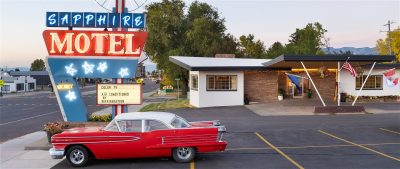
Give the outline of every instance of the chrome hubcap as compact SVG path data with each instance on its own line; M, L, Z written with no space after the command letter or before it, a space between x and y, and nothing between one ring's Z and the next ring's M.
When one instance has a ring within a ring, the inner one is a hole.
M179 158L184 159L186 159L190 157L191 153L190 148L186 147L180 147L177 152L179 153L177 154Z
M84 155L82 151L78 149L73 150L70 154L70 159L72 163L76 164L80 164L82 163L84 159Z

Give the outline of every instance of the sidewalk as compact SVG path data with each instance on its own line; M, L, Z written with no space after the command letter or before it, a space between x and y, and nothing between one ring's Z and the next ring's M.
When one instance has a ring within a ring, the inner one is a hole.
M261 116L287 116L310 115L325 115L323 114L315 114L314 112L315 106L322 106L318 99L309 99L311 100L305 99L302 100L298 99L288 99L279 102L261 103L250 104L244 106L251 110L257 114ZM386 103L358 103L355 105L360 105L365 107L365 112L375 114L394 113L399 113L400 108L400 104L395 102L388 102ZM366 114L364 113L337 113L337 115L344 114ZM335 102L326 102L328 106L338 104ZM348 106L352 104L348 102L344 103L341 103L341 105L346 105Z
M48 169L60 162L63 159L51 159L49 155L48 151L38 150L24 150L24 147L47 136L44 131L39 131L16 138L0 144L0 157L1 161L0 166L1 169L10 168L44 168Z

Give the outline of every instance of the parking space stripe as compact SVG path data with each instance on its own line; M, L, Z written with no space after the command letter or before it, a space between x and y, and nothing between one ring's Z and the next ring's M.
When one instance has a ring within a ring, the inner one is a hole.
M190 169L195 169L194 161L193 159L190 163Z
M279 149L269 142L261 135L257 132L254 133L264 142L269 146L280 154L288 160L298 168L300 169L304 169L304 167L303 167L287 155Z
M336 136L334 135L321 130L317 130L321 133L329 136L336 139L340 140L349 144L355 145L356 146L373 152L383 156L389 158L393 160L398 161L400 162L400 159L397 158L378 151L364 146L347 140Z
M341 147L355 147L355 145L345 144L337 144L335 145L320 145L316 146L312 145L308 146L299 146L281 147L277 147L275 148L282 149L296 149L313 148L324 148ZM252 147L254 148L234 148L226 149L226 151L232 151L249 150L262 150L262 149L266 150L273 149L268 147L264 148L256 148ZM369 144L359 144L361 145L368 146L372 146L389 145L400 145L400 143L373 143Z
M398 134L400 135L400 132L397 132L392 130L381 128L378 129L382 130L393 133Z

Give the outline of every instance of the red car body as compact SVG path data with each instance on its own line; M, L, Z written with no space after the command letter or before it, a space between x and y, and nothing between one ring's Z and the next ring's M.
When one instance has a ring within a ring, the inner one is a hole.
M76 145L80 145L86 148L97 159L133 158L152 157L168 157L172 156L173 149L179 147L193 147L196 151L201 153L205 152L224 151L228 143L222 140L222 134L225 130L225 127L221 126L218 121L204 121L202 122L190 122L188 126L181 128L176 128L166 125L169 128L146 131L126 132L121 131L120 125L118 125L118 131L110 131L104 128L75 128L67 130L59 134L54 135L51 139L54 148L50 150L50 155L54 158L62 158L67 152L70 147ZM144 118L140 117L140 113L131 113L135 116L126 116L126 119L120 118L118 119L131 120L129 117L142 120L144 124L146 120L156 120L159 122L167 122L170 120L160 120L156 119L159 112L143 112ZM115 124L120 124L116 117L111 123L115 121ZM180 117L170 113L167 113L182 120ZM153 116L145 113L157 113Z

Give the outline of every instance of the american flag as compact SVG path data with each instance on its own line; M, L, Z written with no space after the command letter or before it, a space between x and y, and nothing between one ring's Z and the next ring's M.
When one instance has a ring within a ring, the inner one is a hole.
M351 65L349 62L345 62L342 66L342 69L344 69L348 70L353 77L356 77L357 76L357 72L356 71Z

